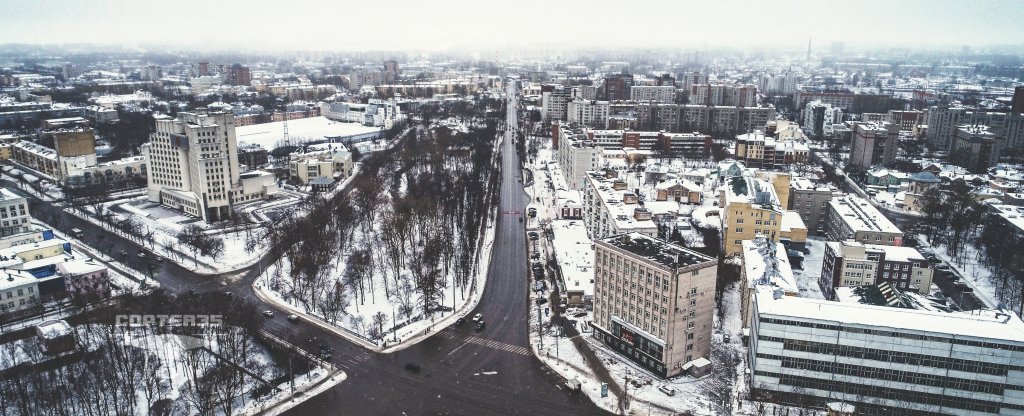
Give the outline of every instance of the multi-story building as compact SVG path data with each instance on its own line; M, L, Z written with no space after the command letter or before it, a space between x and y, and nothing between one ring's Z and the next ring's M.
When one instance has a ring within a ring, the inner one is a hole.
M705 159L710 155L712 143L711 136L695 132L693 133L670 133L660 132L657 137L656 149L671 157L690 159Z
M787 191L789 179L788 175L780 175L771 181L747 176L736 176L726 179L722 194L723 220L723 241L724 253L728 256L741 254L743 240L751 240L759 236L764 236L775 242L786 240L787 243L805 244L807 231L798 215L786 215L777 191L775 182L784 180Z
M609 101L622 100L626 100L630 98L631 94L630 90L634 84L634 77L630 74L613 74L603 79L604 99Z
M956 128L956 138L950 152L950 162L967 169L973 173L985 173L989 168L999 163L999 157L1006 139L995 133L989 126L981 125L963 125Z
M108 267L92 259L76 259L71 261L61 263L57 265L57 274L64 280L67 293L74 298L88 299L105 298L111 296L111 290L108 273Z
M1024 114L1012 112L1008 113L990 112L962 107L934 106L929 108L927 115L927 127L926 137L929 146L939 150L950 150L955 142L958 127L965 125L980 125L989 126L993 132L1001 136L1005 139L1004 147L1009 149L1024 150Z
M140 79L144 81L155 81L160 80L163 76L162 67L158 65L148 65L140 69Z
M714 84L704 84L690 86L689 97L689 104L695 105L718 106L755 107L757 106L756 96L757 90L756 86L750 85Z
M816 184L807 178L798 177L791 179L790 209L798 213L811 235L824 235L824 221L827 215L827 205L832 198L842 194L824 184Z
M675 103L676 89L671 83L667 85L659 86L633 86L630 90L630 95L629 99L633 101L641 101L667 103Z
M902 111L900 110L889 110L887 117L888 122L896 125L900 131L911 131L918 125L924 124L925 120L925 112L917 110Z
M630 233L597 240L595 248L594 301L594 335L600 342L635 362L643 368L661 377L670 377L686 372L698 376L710 371L710 353L717 273L717 261L694 251L638 233Z
M606 126L610 108L610 103L606 101L583 100L568 101L566 118L568 122L598 128L603 128Z
M268 163L269 163L269 151L258 144L250 144L239 146L237 151L239 164L245 166L250 170L255 169Z
M871 286L886 282L901 290L914 290L924 294L929 294L932 278L932 270L928 261L914 248L861 243L853 241L829 241L826 246L821 276L818 282L823 294L830 299L835 299L835 288L842 287Z
M758 86L760 90L769 95L791 95L797 90L797 82L796 75L791 71L784 71L780 74L763 74L759 77Z
M235 63L228 69L227 80L231 85L240 86L250 86L252 81L250 68L237 63Z
M696 72L684 72L681 78L682 89L688 94L692 86L696 85L709 84L709 79L708 74L704 73Z
M240 175L233 115L221 112L207 114L193 113L180 113L176 119L165 116L155 116L155 130L150 137L150 143L143 148L148 168L148 199L208 221L224 220L231 216L234 204L263 198L278 191L272 175L248 175L243 179Z
M18 196L11 191L5 188L0 188L0 237L4 237L29 232L32 227L30 214L26 198Z
M833 241L853 240L861 243L898 246L902 245L903 233L888 219L866 200L857 196L848 195L832 198L828 203L828 211L825 227L826 235Z
M289 155L289 177L304 185L317 178L338 179L343 179L352 174L352 159L351 154L342 144L325 144L321 145L310 146L302 151Z
M820 101L842 109L844 112L851 113L878 112L884 112L888 111L892 96L885 94L865 94L843 93L835 93L804 91L796 91L794 94L794 104L796 108L800 109L807 103L814 101Z
M12 313L16 313L27 310L37 305L40 301L39 292L38 279L27 271L10 269L0 272L0 311L6 314Z
M756 168L773 169L796 163L804 163L808 160L809 150L808 144L802 140L778 140L772 137L766 137L762 132L753 132L736 136L736 159L743 161L747 166Z
M842 109L820 101L814 101L807 104L802 113L802 119L803 125L808 134L814 138L819 140L827 137L831 137L833 133L833 124L837 124L842 122L843 116Z
M20 141L11 145L11 159L26 167L36 171L57 180L61 174L60 168L59 159L55 150L29 141Z
M571 190L579 190L589 171L597 170L600 166L601 160L600 152L601 148L595 145L593 141L584 137L576 137L566 136L559 140L559 145L557 151L558 162L566 183ZM565 127L562 131L569 130Z
M768 289L755 293L749 345L750 385L753 399L818 407L835 401L855 406L858 415L1003 415L1024 413L1024 399L1016 393L1024 389L1024 323L1011 312L988 310L952 313L780 296Z
M865 169L875 165L890 165L895 160L898 137L898 129L896 125L884 122L878 123L866 123L862 122L853 124L853 133L851 146L850 165Z
M584 213L584 217L591 239L599 239L614 235L629 233L638 233L654 237L658 231L651 211L639 204L639 196L636 192L627 189L626 182L617 178L615 171L610 170L603 172L587 172L587 176L582 186Z
M542 99L541 116L543 120L550 121L562 121L567 120L568 110L568 104L574 100L572 89L559 87L544 86L542 90Z

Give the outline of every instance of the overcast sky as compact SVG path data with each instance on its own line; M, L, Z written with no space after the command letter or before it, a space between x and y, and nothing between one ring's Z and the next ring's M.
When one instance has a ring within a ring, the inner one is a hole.
M810 36L822 49L835 40L856 44L975 46L1024 43L1024 0L942 0L770 1L685 0L607 1L520 0L500 2L483 0L243 1L197 0L0 0L0 43L60 43L73 42L128 45L166 43L215 48L364 50L369 49L447 49L457 47L492 47L538 45L578 47L648 45L654 47L805 45Z

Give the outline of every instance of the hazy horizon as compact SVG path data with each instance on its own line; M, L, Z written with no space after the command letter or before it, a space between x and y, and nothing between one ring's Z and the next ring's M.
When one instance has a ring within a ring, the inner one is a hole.
M842 42L849 48L867 45L914 47L980 47L1024 44L1024 1L1000 0L974 3L948 0L860 1L841 13L829 12L821 2L785 0L772 2L722 1L695 4L660 0L642 3L643 8L620 2L545 2L530 0L501 5L465 0L445 0L437 2L394 2L383 8L369 3L202 2L190 0L153 4L124 0L96 3L67 0L14 0L0 3L0 23L6 28L0 35L0 44L168 45L183 48L261 50L390 50L513 49L535 44L556 49L585 48L678 48L729 47L740 48L782 46L794 49L805 48L810 37L815 50L827 50L833 42Z

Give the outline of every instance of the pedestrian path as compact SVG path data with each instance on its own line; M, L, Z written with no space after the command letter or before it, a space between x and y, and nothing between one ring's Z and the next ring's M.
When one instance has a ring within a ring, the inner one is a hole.
M470 343L508 352L525 356L530 354L530 352L527 348L506 343L473 336L462 338L453 332L449 331L441 331L438 335L444 338L453 340L462 339Z

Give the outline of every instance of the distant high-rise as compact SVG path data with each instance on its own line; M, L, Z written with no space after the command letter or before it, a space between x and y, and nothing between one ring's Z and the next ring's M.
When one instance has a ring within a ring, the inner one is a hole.
M812 40L810 37L808 40L808 44L806 58L808 60L810 60L811 52Z
M228 72L228 79L232 85L249 86L251 83L251 73L250 68L237 63L235 63L230 68Z
M198 76L204 76L209 75L209 62L207 61L201 61L199 62L198 63Z
M1011 111L1015 113L1024 113L1024 86L1016 86L1014 92L1012 102Z
M389 60L384 62L384 82L389 84L393 83L397 80L399 73L399 65L397 61L393 60Z
M887 122L861 122L854 125L849 164L865 170L875 165L889 166L895 158L898 133L898 126Z
M606 100L612 101L619 100L626 100L630 99L630 90L634 83L633 75L629 74L617 74L604 78L604 91Z

